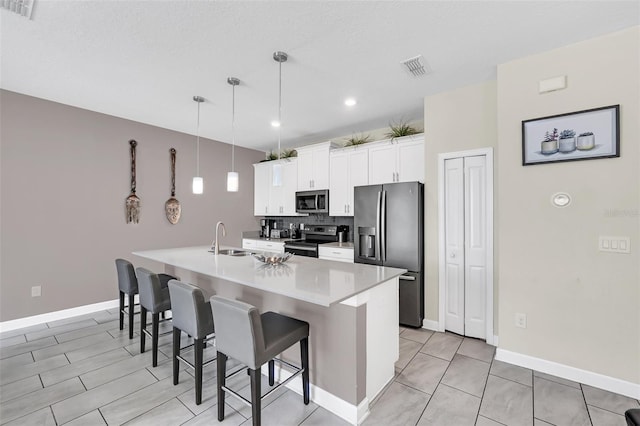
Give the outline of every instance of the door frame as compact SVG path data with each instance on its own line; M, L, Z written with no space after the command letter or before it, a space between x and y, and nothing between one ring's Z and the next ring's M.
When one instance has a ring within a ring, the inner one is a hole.
M438 154L438 265L438 282L439 314L438 331L445 332L445 255L446 251L445 232L445 160L471 156L486 156L486 200L487 204L486 225L487 241L486 278L486 304L485 308L486 320L486 343L495 345L494 338L494 275L493 251L494 241L494 190L493 167L493 147L445 153Z

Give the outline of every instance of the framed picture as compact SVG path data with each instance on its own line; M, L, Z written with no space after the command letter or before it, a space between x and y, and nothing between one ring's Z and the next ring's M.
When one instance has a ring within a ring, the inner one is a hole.
M522 121L522 155L523 165L530 165L554 162L583 160L616 157L620 157L619 114L619 105L610 106Z

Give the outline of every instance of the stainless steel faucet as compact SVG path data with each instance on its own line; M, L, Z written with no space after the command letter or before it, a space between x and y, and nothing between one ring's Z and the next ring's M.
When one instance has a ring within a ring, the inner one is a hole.
M216 223L215 237L214 241L212 245L212 251L213 249L215 255L219 255L219 248L218 237L220 225L222 228L222 236L226 236L226 228L223 222L219 221Z

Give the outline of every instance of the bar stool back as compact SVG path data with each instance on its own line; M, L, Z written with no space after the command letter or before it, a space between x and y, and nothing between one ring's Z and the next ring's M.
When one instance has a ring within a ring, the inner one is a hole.
M159 275L141 267L137 267L136 274L138 279L140 306L141 306L140 331L140 349L141 353L145 353L145 335L150 335L152 339L152 363L153 367L157 367L157 359L159 330L160 314L171 309L171 301L168 287L162 285ZM146 324L147 312L152 313L152 334L146 330Z
M260 425L261 417L261 398L263 398L298 375L302 374L304 405L309 403L308 339L309 333L309 323L273 312L267 312L261 315L256 307L236 300L232 300L213 295L210 300L216 327L218 408L218 421L224 420L224 400L226 391L252 407L253 425ZM251 379L251 401L248 400L226 387L226 361L229 356L248 366ZM294 374L264 395L260 396L261 384L261 366L269 362L269 384L274 385L274 359L296 370ZM300 341L301 359L301 368L274 357Z
M135 295L138 294L138 284L133 265L128 261L124 259L116 259L115 261L117 270L119 293L119 329L123 331L124 315L128 314L129 338L133 339L134 315L134 309L135 305L134 300ZM125 296L128 296L128 304L127 309L125 309Z
M200 406L202 399L202 378L203 366L215 360L215 358L203 363L203 350L208 336L214 333L214 325L210 302L205 300L202 290L196 286L176 280L171 280L168 285L170 294L172 309L173 341L173 352L172 356L173 366L173 384L177 385L179 381L179 361L182 361L195 370L195 392L196 404ZM193 337L194 341L194 359L193 364L180 356L181 349L187 349L179 347L182 331Z

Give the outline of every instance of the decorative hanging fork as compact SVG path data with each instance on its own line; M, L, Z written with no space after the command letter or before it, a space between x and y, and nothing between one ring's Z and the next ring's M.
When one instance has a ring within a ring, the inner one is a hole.
M139 220L140 206L140 198L136 196L136 150L137 142L133 139L129 141L130 146L131 164L131 193L126 199L125 205L126 209L126 223L133 223L137 224Z
M175 197L175 175L176 155L176 151L174 148L170 148L171 170L171 197L166 201L165 206L165 210L166 216L169 222L175 225L179 221L181 213L181 206L179 202Z

